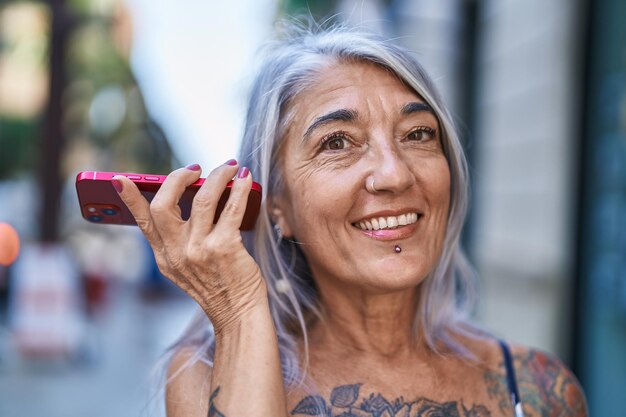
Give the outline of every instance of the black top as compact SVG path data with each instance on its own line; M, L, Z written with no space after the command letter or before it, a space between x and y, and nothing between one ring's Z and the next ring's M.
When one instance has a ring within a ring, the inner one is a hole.
M514 410L514 417L523 417L523 413L521 399L518 390L511 352L507 344L503 341L499 339L499 343L501 347L503 354L506 371L507 384L511 399Z

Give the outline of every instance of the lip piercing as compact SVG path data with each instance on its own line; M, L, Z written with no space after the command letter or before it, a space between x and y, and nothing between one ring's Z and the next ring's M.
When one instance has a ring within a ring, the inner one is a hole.
M395 245L394 249L395 253L400 253L402 250L400 246L399 245Z

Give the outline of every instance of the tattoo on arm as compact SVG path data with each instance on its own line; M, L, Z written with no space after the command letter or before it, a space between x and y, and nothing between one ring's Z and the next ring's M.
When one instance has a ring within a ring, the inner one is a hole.
M463 402L452 401L443 403L436 402L424 397L418 398L412 401L406 401L402 396L390 401L379 393L372 393L358 402L361 384L353 384L339 386L333 389L328 402L322 397L318 395L308 396L301 400L290 413L295 416L340 417L403 417L407 416L416 417L491 417L490 411L484 405L474 405L467 409Z
M217 387L210 396L209 402L209 406L208 417L226 417L224 414L217 410L217 409L214 402L217 395L218 395L221 386L217 386Z
M515 355L514 360L518 385L525 415L529 417L551 417L564 416L583 417L587 416L586 405L583 392L578 382L572 373L556 358L541 352L530 350L526 353ZM486 372L484 377L490 397L498 400L500 410L506 412L512 408L504 370L504 364L501 364L502 372Z

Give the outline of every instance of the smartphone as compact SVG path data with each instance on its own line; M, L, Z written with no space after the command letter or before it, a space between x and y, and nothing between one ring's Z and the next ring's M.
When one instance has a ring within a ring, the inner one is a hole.
M111 181L114 176L119 175L125 176L134 182L143 196L151 202L165 179L164 175L141 174L137 173L103 172L86 171L78 173L76 179L76 188L82 216L87 220L93 223L125 225L136 225L135 219L112 185ZM253 182L248 198L246 210L239 230L249 230L253 229L260 209L262 189L260 184ZM187 220L190 215L193 199L197 191L204 182L204 178L201 178L186 189L181 197L179 204L183 221ZM229 196L233 181L229 181L218 203L214 223L218 220L220 215Z

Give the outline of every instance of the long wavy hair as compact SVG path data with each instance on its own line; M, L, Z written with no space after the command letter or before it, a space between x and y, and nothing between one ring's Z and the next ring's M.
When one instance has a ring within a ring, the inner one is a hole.
M435 267L420 285L413 329L416 335L422 335L428 346L435 352L450 352L472 356L454 335L478 333L468 322L468 313L473 304L474 273L460 247L459 242L468 204L468 172L466 159L450 114L431 80L411 52L378 35L343 26L322 27L314 25L283 24L277 39L267 44L264 49L264 58L252 87L239 157L240 165L249 167L256 181L261 183L265 196L254 231L243 233L244 245L259 265L268 286L268 296L278 338L285 386L292 387L303 381L308 362L307 325L321 317L318 293L303 253L294 242L279 237L275 232L268 202L283 191L283 174L278 159L285 130L289 122L290 104L315 81L317 75L332 63L351 62L371 63L391 71L426 102L430 105L440 124L442 145L451 175L450 207L443 249ZM201 310L178 341L169 351L174 352L183 347L192 347L195 354L189 359L188 365L200 359L212 366L215 349L215 338L205 314ZM299 347L304 343L303 357Z

